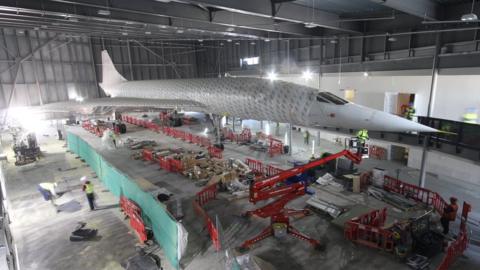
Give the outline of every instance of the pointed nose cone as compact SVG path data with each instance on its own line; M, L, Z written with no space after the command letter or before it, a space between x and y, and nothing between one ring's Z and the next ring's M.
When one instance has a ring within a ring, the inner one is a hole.
M364 128L368 130L377 131L404 132L408 131L425 132L438 132L438 130L406 119L392 114L355 104L350 103L342 106L336 106L339 107L345 107L343 108L339 108L335 114L335 122L340 126L338 127L353 129L360 129Z

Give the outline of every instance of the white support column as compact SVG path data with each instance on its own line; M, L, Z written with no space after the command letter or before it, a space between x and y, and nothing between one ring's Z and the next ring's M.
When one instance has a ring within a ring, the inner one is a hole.
M235 131L235 117L232 117L232 129L234 133Z
M280 136L280 123L278 122L276 122L275 132L275 136Z
M316 146L320 147L318 146L320 146L320 141L321 137L320 130L317 130L316 135Z
M292 127L291 123L288 123L287 126L287 133L289 149L289 155L292 156L293 149L292 132Z

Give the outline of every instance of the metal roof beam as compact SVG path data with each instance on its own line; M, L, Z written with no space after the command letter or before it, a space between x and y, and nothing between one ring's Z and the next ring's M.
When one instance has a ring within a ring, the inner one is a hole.
M396 10L427 20L438 20L439 14L440 6L431 0L369 0L372 2L378 3L390 8Z
M285 2L277 3L276 1L268 0L192 0L181 0L182 2L186 2L194 4L199 4L203 6L212 7L225 10L232 12L270 18L278 20L300 23L312 23L325 28L349 32L359 32L359 24L350 22L341 22L339 16L335 14L323 11L315 8L314 17L312 18L313 13L311 8L289 2Z

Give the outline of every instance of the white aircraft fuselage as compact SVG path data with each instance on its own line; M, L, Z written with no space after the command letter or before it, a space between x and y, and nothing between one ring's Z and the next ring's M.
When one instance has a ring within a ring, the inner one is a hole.
M245 119L266 120L312 127L328 127L385 131L409 131L432 132L436 130L409 120L387 113L352 103L344 100L328 92L319 92L317 89L279 80L239 77L188 79L160 80L127 81L117 72L107 52L103 50L102 54L103 68L103 79L100 85L106 93L112 97L132 98L152 100L188 100L201 104L205 107L204 112L222 115L227 115Z

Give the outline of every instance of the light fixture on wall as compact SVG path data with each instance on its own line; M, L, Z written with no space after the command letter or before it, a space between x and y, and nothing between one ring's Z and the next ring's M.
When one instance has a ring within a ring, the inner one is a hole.
M268 38L267 38L263 41L268 42L272 41Z
M476 21L478 20L478 16L474 13L473 13L475 2L475 0L472 0L471 12L463 15L461 17L461 21L465 21L467 22L472 21Z
M229 43L233 41L231 39L227 39L227 43L228 41Z

